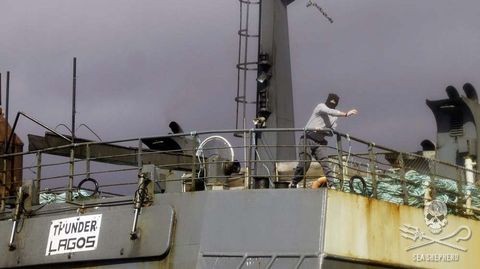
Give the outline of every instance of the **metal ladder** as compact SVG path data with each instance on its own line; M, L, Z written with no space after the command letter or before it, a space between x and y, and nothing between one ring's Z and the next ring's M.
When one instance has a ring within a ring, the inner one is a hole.
M256 104L256 101L249 100L247 96L247 84L255 82L255 79L249 80L248 77L257 75L258 63L259 30L260 12L260 8L261 0L239 0L240 4L240 24L238 33L239 39L237 69L237 93L235 98L236 106L236 112L235 129L247 129L247 125L246 121L247 117L247 104ZM257 31L253 33L250 28L255 22L251 13L255 12L258 13L258 24ZM249 49L249 42L251 45L252 39L256 42L256 50L254 54ZM234 135L241 138L244 134L238 133Z

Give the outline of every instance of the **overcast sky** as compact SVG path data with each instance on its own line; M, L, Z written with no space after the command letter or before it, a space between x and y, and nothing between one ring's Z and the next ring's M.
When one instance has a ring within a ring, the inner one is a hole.
M238 49L239 5L238 0L22 0L0 0L0 72L12 71L10 119L18 111L24 111L52 127L62 123L71 126L72 57L78 58L77 103L77 124L86 123L105 140L129 137L162 135L169 132L168 122L177 120L187 130L234 129L236 83L237 75L235 67ZM296 127L303 127L315 105L324 100L329 91L336 91L341 97L340 109L358 108L359 115L339 122L339 130L387 146L409 151L418 150L420 141L426 138L435 140L436 127L433 115L425 104L425 99L446 99L445 87L451 84L460 89L466 81L480 89L480 2L473 0L331 0L317 1L335 21L332 25L314 9L306 7L306 0L297 0L288 7ZM18 132L26 143L26 133L44 133L26 120L21 120ZM79 136L94 139L85 129L78 129Z

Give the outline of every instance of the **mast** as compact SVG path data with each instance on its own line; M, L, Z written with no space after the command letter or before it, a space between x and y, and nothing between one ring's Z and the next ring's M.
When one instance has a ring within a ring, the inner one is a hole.
M295 0L262 0L260 4L259 39L258 57L256 114L257 118L266 118L261 127L270 128L294 128L294 115L291 70L287 8L287 6ZM259 158L264 159L287 160L295 159L295 149L290 147L263 147L258 147ZM295 145L295 134L291 132L262 133L261 137L257 137L258 144L275 145Z

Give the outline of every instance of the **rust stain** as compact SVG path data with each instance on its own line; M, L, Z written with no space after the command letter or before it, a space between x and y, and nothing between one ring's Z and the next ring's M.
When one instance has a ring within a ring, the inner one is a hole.
M401 221L401 215L402 209L400 205L395 204L355 195L344 194L339 198L349 201L345 204L353 207L348 210L356 210L353 215L357 215L361 219L350 219L350 228L348 237L354 240L367 240L364 242L358 242L357 247L365 248L356 250L349 248L346 254L350 257L363 258L362 252L369 259L374 257L377 262L392 264L395 260L397 247L387 247L393 244L398 244L397 231Z

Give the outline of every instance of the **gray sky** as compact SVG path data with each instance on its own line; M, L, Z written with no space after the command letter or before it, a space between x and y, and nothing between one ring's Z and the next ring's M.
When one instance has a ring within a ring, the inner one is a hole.
M24 111L52 127L60 123L70 126L71 116L72 57L78 57L77 108L77 124L86 123L105 140L129 137L162 135L169 132L168 123L175 119L187 130L230 129L234 127L234 115L237 73L235 68L238 46L239 0L175 0L1 0L0 5L0 72L11 71L11 120L17 111ZM336 91L341 97L340 109L357 108L360 112L357 118L341 119L339 130L387 146L409 151L418 150L420 141L426 138L435 139L436 128L433 115L425 104L425 100L446 98L445 87L451 84L459 89L467 81L480 89L480 2L473 0L395 0L331 0L317 1L336 22L329 24L314 8L305 8L306 0L298 0L289 6L289 23L296 126L302 128L316 103L323 101L329 91ZM19 125L19 133L26 143L26 133L43 133L24 119ZM88 138L95 138L85 130L80 128L79 135Z

